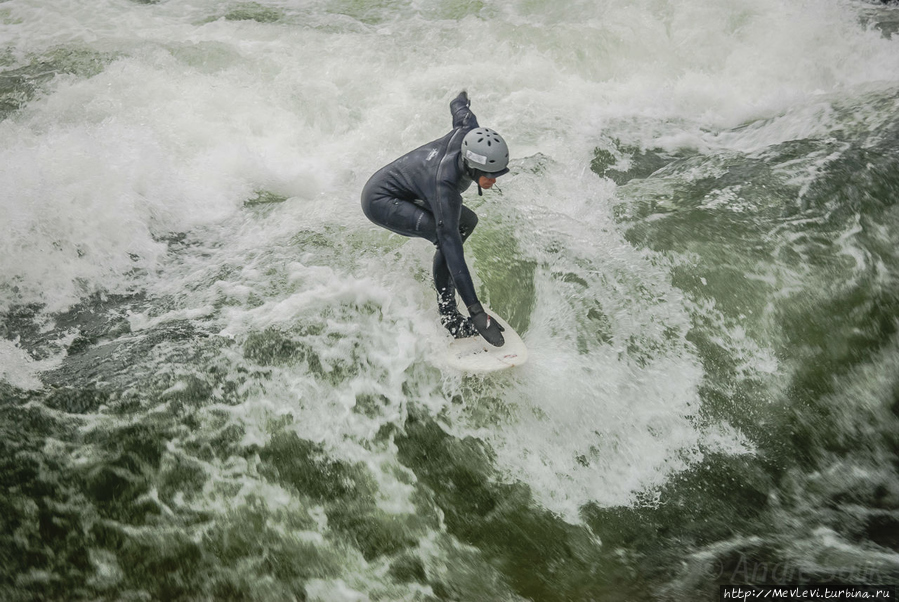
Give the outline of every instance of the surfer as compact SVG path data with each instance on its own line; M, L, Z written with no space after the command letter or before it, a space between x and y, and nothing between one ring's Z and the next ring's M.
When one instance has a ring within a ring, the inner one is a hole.
M477 215L463 204L461 193L477 182L479 195L493 187L498 177L508 173L508 146L500 135L491 129L480 127L475 116L469 108L470 100L464 90L450 104L453 129L449 133L406 154L376 172L368 181L362 191L362 210L372 222L401 235L426 239L437 246L433 262L433 277L438 296L438 307L442 323L456 339L479 335L493 346L504 345L503 327L485 312L477 297L469 270L464 260L463 243L470 236L478 221ZM468 309L470 318L466 318L458 311L455 295L456 289Z

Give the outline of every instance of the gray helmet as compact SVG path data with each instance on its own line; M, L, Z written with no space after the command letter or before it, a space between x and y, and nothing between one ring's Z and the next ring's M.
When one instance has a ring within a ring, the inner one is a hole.
M461 149L463 159L470 168L477 170L493 177L497 177L508 172L509 152L507 144L499 134L488 128L479 127L468 132L463 139Z

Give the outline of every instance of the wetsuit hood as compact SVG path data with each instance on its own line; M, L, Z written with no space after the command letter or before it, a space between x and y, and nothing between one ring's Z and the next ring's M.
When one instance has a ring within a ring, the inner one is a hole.
M479 176L481 173L478 169L473 169L465 160L460 153L457 164L461 173L463 176L463 180L459 186L460 190L463 191L467 189L473 181L478 187L478 192L479 196L483 196L479 181ZM466 178L470 182L463 182Z

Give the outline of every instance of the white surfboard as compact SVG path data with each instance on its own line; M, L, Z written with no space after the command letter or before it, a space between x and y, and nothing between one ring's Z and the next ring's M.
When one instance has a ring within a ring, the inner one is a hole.
M465 372L491 372L509 368L520 365L526 362L528 357L528 350L520 337L511 327L508 323L493 312L485 308L488 314L506 329L502 334L506 343L501 347L496 347L490 344L480 336L476 336L462 339L454 339L450 344L446 354L447 363L452 367Z

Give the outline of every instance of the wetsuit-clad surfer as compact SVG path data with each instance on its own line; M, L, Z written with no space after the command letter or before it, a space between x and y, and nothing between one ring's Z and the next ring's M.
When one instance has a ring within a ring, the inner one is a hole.
M478 221L477 215L464 205L461 194L475 181L478 185L478 192L492 187L498 177L508 172L508 146L499 134L487 128L480 127L469 107L470 101L464 90L450 104L453 129L444 136L410 152L377 171L369 180L362 191L362 207L365 214L372 222L404 236L424 238L437 246L433 264L433 273L442 323L456 339L481 334L493 346L503 346L502 327L484 311L477 297L463 253L463 243L470 236ZM470 314L470 320L459 313L454 294L457 289Z

